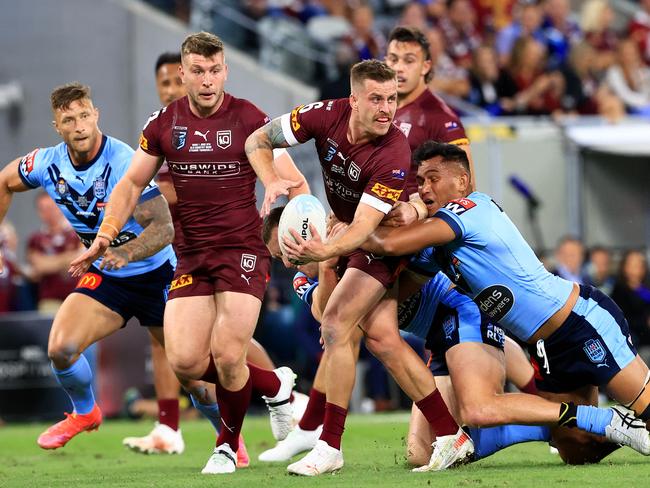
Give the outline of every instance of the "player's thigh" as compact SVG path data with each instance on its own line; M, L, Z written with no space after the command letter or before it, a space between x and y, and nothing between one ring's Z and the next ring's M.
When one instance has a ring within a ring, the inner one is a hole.
M81 293L71 293L64 301L55 316L49 338L48 349L56 353L72 354L85 350L88 346L118 330L124 325L124 319L121 315L107 307L97 300Z
M348 268L334 290L328 301L323 314L321 324L324 340L336 340L340 337L347 342L354 328L368 314L384 295L386 291L384 285L368 274L355 268Z
M503 393L503 387L505 380L505 359L503 351L493 346L476 342L463 342L452 347L447 351L445 356L455 394L461 410L469 406L480 405L498 394Z
M506 376L508 380L521 390L531 379L534 373L532 366L521 346L509 337L505 336L504 348L506 368Z
M650 388L645 388L648 378L648 367L640 356L638 354L631 362L615 375L607 385L607 390L614 399L625 405L633 404L631 406L639 414L643 412L650 402Z
M397 320L397 302L394 296L394 292L391 291L386 293L362 320L361 327L364 331L367 347L376 355L384 351L387 352L400 346L401 345L397 343L402 341L399 331Z
M174 298L167 302L164 314L164 342L168 358L172 364L185 363L192 363L210 355L210 340L216 315L216 308L213 295L200 295Z
M215 293L216 309L217 315L211 337L211 349L214 356L232 353L238 356L246 352L258 320L262 302L255 296L244 293L224 291Z

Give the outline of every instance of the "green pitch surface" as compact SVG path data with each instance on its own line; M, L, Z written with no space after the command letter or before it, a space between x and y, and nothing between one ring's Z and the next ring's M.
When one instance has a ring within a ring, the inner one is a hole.
M245 420L244 433L253 462L250 468L238 470L234 475L208 476L199 473L212 451L213 437L209 423L202 421L185 422L182 427L186 443L186 452L179 456L149 456L132 453L121 446L121 439L126 436L146 434L152 426L151 422L106 421L98 432L81 434L65 447L55 451L42 451L35 442L44 425L10 425L0 428L0 487L45 487L108 486L177 487L184 486L227 487L234 486L259 488L336 486L356 488L365 487L399 487L403 486L468 487L560 486L565 487L646 486L650 477L650 460L628 449L621 449L597 466L565 467L557 456L551 455L546 444L532 443L512 447L480 462L453 470L439 473L411 473L405 463L404 450L407 416L398 415L350 416L344 439L345 466L339 474L310 478L287 476L284 464L267 465L257 462L256 457L263 450L273 445L267 418L255 417Z

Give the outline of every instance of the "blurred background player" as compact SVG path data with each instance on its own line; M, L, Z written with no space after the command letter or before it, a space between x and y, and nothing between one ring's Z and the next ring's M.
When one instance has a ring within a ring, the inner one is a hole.
M44 192L39 192L35 203L38 216L42 224L41 229L29 236L27 247L27 259L30 266L30 279L37 284L37 306L39 313L54 314L78 282L68 274L69 263L80 253L83 248L76 233L50 196Z
M202 472L206 474L234 473L236 467L235 454L238 449L241 426L254 388L263 395L270 410L274 437L285 438L292 427L290 397L296 375L287 367L271 371L246 364L246 354L258 317L269 271L270 258L261 238L261 220L255 206L255 175L245 159L244 142L249 135L269 119L250 102L223 92L227 74L223 44L217 36L203 32L186 37L181 48L181 73L188 95L154 113L145 124L130 170L119 184L107 210L117 229L124 224L142 190L157 172L164 157L168 161L178 200L178 208L185 244L179 251L179 265L170 289L166 310L166 351L171 364L179 377L201 379L215 384L220 421L223 425L213 453ZM309 191L306 183L286 151L273 162L280 172L296 183L295 194ZM73 263L78 274L96 256L106 251L108 239L96 239L88 252ZM201 400L192 396L193 403L200 408Z

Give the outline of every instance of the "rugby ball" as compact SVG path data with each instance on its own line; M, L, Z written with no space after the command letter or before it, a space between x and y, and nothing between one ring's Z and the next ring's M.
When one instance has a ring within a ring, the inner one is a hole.
M284 255L286 253L283 241L284 236L293 239L288 229L293 229L301 235L303 239L308 240L312 238L310 228L310 224L314 226L316 230L323 240L325 240L326 228L326 212L320 201L312 195L306 194L302 194L291 199L285 207L281 215L278 228L278 237L280 249ZM293 264L297 265L306 264L303 262L298 262L294 260L289 260Z

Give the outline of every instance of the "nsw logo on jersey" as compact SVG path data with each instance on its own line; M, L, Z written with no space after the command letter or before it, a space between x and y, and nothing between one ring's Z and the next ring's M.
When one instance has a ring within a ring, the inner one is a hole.
M106 185L104 179L100 176L99 176L93 180L93 190L94 196L98 199L103 199L106 195Z
M466 198L459 198L461 199L452 200L443 207L456 215L461 215L472 208L473 208L477 205L474 202Z

